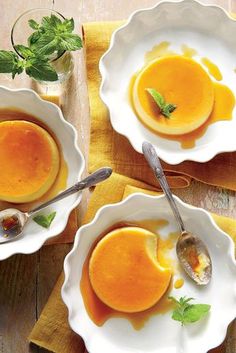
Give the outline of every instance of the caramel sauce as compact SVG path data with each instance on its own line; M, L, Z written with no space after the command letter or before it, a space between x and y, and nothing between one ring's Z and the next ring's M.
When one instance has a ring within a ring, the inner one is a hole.
M176 289L180 289L184 284L184 279L182 278L178 278L180 279L175 280L174 284L174 288Z
M9 217L8 217L2 220L2 227L4 231L6 231L10 230L15 227L19 225L19 221L17 217L13 216Z
M201 59L202 64L208 69L209 74L213 77L218 81L221 81L223 78L222 74L219 68L211 61L207 58L205 57Z
M145 65L152 61L153 60L157 59L159 57L163 57L173 55L178 55L178 53L170 49L170 44L172 43L165 41L164 41L154 46L151 51L148 51L145 55L145 59L144 57L145 63ZM194 49L184 44L181 47L181 55L185 56L189 58L192 58L197 55L197 51Z
M174 55L177 53L169 49L170 45L170 43L166 41L164 41L154 46L151 51L147 52L145 55L145 64L146 64L158 58L159 57Z
M187 57L192 58L197 55L197 51L194 49L184 44L181 47L182 54Z
M120 312L109 307L100 300L94 292L89 279L89 263L92 252L99 241L107 234L113 230L123 227L132 226L137 226L148 230L158 235L158 230L168 225L168 221L161 219L159 220L146 220L130 222L125 223L125 222L115 224L100 235L92 245L83 266L80 284L81 293L83 298L85 307L88 314L91 319L96 325L101 326L110 318L124 318L129 320L135 330L140 330L152 316L165 313L173 309L174 305L172 301L168 299L169 293L173 287L173 283L171 283L165 295L152 307L144 311L136 313L128 313ZM164 239L159 236L157 252L157 258L160 264L164 266L173 267L173 262L168 252L174 248L178 234L179 233L171 233Z
M203 137L207 130L210 125L218 121L227 121L232 120L233 115L233 110L235 106L235 99L234 95L230 89L226 86L217 82L214 82L214 88L215 100L213 109L207 121L201 126L197 129L188 134L180 135L171 135L159 134L161 137L180 142L183 149L188 149L192 148L196 145L196 141L200 138Z
M40 126L46 130L53 138L57 145L60 155L60 166L58 174L55 181L50 189L41 197L36 201L31 202L27 203L17 204L12 203L3 201L0 201L0 210L8 208L16 208L22 211L27 211L33 209L36 205L46 201L52 198L57 195L60 191L65 189L67 184L68 172L68 167L64 158L61 148L60 144L55 135L49 128L47 125L35 117L24 112L19 110L15 110L14 108L5 108L0 110L0 121L19 120L23 120L32 122Z
M182 149L190 149L196 146L196 141L202 137L206 132L209 126L214 123L218 121L227 121L232 120L233 116L233 110L235 106L235 97L233 93L227 86L222 84L218 82L213 82L214 86L214 92L215 98L213 110L208 119L204 124L197 129L189 133L181 135L171 135L154 132L159 136L167 139L180 142ZM171 55L176 55L176 53L169 50L170 42L163 42L153 48L152 51L146 53L145 58L145 63L162 56ZM213 64L208 58L203 58L205 66L207 65L209 72L215 79L219 80L223 79L220 71L215 64ZM129 100L132 107L136 115L138 115L134 107L132 93L134 84L139 72L136 72L131 78L129 86ZM182 51L183 55L190 57L196 55L196 51L190 47L182 45ZM155 110L153 114L156 114Z

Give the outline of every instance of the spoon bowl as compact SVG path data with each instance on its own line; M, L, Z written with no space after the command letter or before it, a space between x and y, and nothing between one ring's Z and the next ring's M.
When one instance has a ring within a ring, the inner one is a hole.
M189 232L185 231L180 235L176 244L176 250L177 256L181 264L185 271L197 284L202 285L206 285L210 281L212 274L212 267L209 253L205 245L201 239L193 234Z
M148 142L143 142L142 148L144 156L149 164L158 180L163 191L166 196L175 217L180 229L180 235L176 244L176 250L177 256L182 267L191 279L199 285L204 285L208 284L212 276L212 262L207 248L203 241L198 236L187 231L172 194L159 159L153 145Z
M10 208L4 210L0 212L0 244L3 243L8 242L13 240L22 233L23 228L29 217L28 213L24 213L14 208Z
M112 169L108 167L104 167L99 169L81 181L69 188L52 199L39 206L32 210L28 212L23 212L17 209L13 208L6 209L0 212L0 245L4 243L16 240L19 236L23 234L23 230L27 222L32 215L52 204L58 201L63 199L68 196L84 189L95 185L98 183L103 181L109 177L112 173Z

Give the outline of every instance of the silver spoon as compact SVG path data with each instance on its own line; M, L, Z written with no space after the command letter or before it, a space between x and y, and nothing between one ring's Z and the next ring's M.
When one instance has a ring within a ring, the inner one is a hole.
M17 209L11 208L0 211L0 244L8 242L14 240L21 235L24 227L27 222L32 215L37 212L45 208L53 203L63 199L68 196L89 187L93 186L98 183L108 178L112 174L112 169L108 167L103 168L99 169L81 181L69 188L52 199L39 206L28 212L23 212Z
M204 243L198 236L194 235L186 230L178 209L169 186L167 181L159 159L153 145L148 142L143 142L142 147L143 153L148 163L154 172L155 175L159 181L161 187L166 196L180 229L180 235L177 242L176 247L176 252L181 265L188 275L192 279L199 285L206 285L210 281L212 274L212 264L210 256L208 251Z

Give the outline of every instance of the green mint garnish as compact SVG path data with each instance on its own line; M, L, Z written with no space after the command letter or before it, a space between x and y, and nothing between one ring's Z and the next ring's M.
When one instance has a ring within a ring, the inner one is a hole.
M146 90L151 96L160 109L161 114L165 116L166 118L170 118L171 114L177 107L175 104L167 103L162 95L154 89L152 88L147 88Z
M19 60L19 57L12 51L8 51L0 50L0 72L5 73L12 73L12 78L14 78L16 74L19 74L23 72L23 64L21 60Z
M38 215L33 218L34 221L41 226L45 228L49 228L56 215L56 212L53 212L47 215Z
M169 297L176 305L176 307L173 312L172 315L172 319L181 322L182 325L185 325L187 323L193 323L198 321L204 317L210 310L211 306L207 304L193 304L189 303L195 298L191 298L181 297L178 301L177 299L173 297Z
M39 25L35 20L31 19L28 21L29 26L33 29L38 30L39 29Z
M27 62L27 64L25 68L26 73L31 77L37 80L50 81L55 81L59 78L56 72L53 68L47 61L48 60L40 60L37 58L33 58Z
M11 73L13 78L24 71L31 77L37 80L50 81L55 81L59 79L56 71L51 65L50 60L52 59L52 55L56 57L61 55L65 51L74 51L82 48L82 41L79 35L72 33L74 29L74 18L62 20L58 17L54 15L46 16L42 18L41 23L37 23L35 20L31 19L27 22L34 31L28 39L28 47L20 44L14 46L19 56L12 51L0 50L0 73Z

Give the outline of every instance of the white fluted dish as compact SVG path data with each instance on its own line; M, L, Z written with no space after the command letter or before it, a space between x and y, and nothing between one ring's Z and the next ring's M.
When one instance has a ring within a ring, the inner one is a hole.
M81 179L85 164L83 156L77 144L77 133L74 127L64 119L61 109L56 105L40 98L40 96L30 89L10 89L0 86L0 108L11 108L20 110L34 116L47 125L57 138L61 146L61 150L68 167L68 172L67 187L71 186ZM25 227L22 235L14 241L0 244L0 260L4 260L12 255L20 253L25 254L29 254L35 252L41 248L45 241L61 233L65 228L71 211L78 205L81 200L81 193L77 193L46 208L44 212L57 211L56 216L49 229L43 228L33 221L29 221Z
M179 142L160 137L144 126L136 116L130 104L128 90L130 79L143 65L145 53L161 42L166 41L171 42L171 48L180 53L181 44L185 44L197 50L198 55L195 60L200 61L200 57L208 57L219 67L223 75L223 81L234 93L236 85L235 63L236 51L235 41L236 35L236 21L225 12L221 7L212 5L205 5L197 1L191 0L176 1L172 0L161 2L152 8L142 9L133 13L125 24L113 33L108 51L102 57L99 65L102 78L100 93L101 98L108 108L110 115L110 120L114 130L127 138L136 151L142 153L142 141L147 140L155 146L160 158L166 162L173 165L188 160L199 162L207 162L221 152L236 151L235 133L236 129L236 111L232 121L219 121L209 126L205 134L196 141L196 147L189 149L183 149Z
M182 202L179 198L175 197L179 209L188 230L201 238L208 247L213 265L212 279L209 285L203 288L198 286L181 272L185 282L184 286L180 289L172 289L170 294L177 297L184 296L194 297L198 303L206 303L211 304L210 314L200 322L194 323L182 328L180 324L171 319L171 312L152 316L141 330L136 331L125 318L111 318L103 326L99 327L94 324L86 311L80 289L80 283L83 264L91 246L98 236L115 223L123 221L135 221L145 219L165 219L169 222L168 226L159 231L163 238L170 232L177 231L176 223L165 196L156 197L138 193L130 196L122 202L102 207L97 213L92 222L80 228L76 235L73 248L66 258L64 264L65 279L62 289L62 297L69 311L69 323L71 328L84 339L87 349L91 353L141 353L145 352L156 353L206 353L210 349L217 346L224 340L228 324L235 318L236 308L236 262L234 258L234 243L228 235L219 229L209 213L202 209L194 207ZM177 263L175 251L171 254Z

